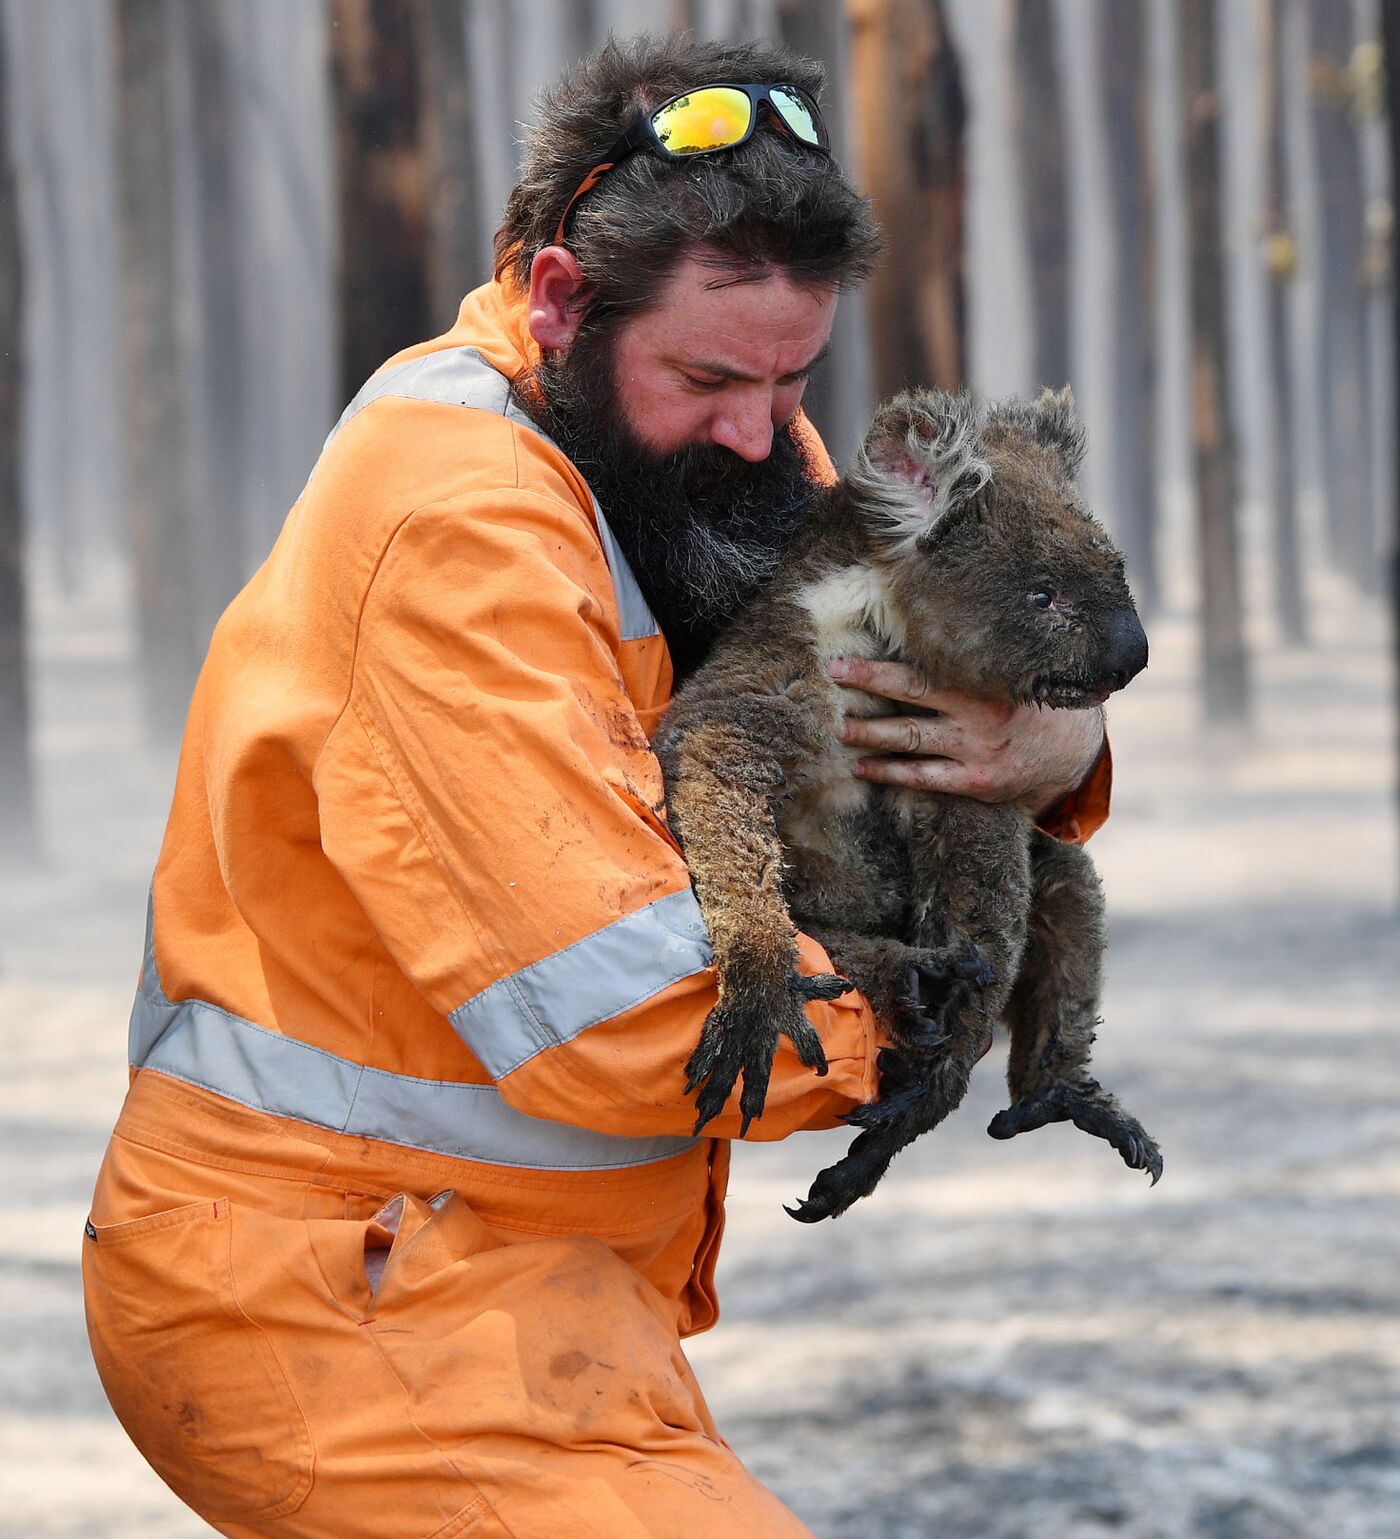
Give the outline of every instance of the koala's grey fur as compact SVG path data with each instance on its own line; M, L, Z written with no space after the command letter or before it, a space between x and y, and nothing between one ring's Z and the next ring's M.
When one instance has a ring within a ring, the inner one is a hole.
M1089 1075L1105 937L1101 887L1086 853L1036 831L1026 808L874 785L851 774L856 751L838 739L843 714L909 714L911 709L832 682L824 665L837 654L914 663L933 684L988 699L1093 708L1146 665L1147 649L1115 546L1086 510L1073 483L1085 442L1068 391L980 410L964 395L910 392L882 407L848 477L819 498L809 525L760 599L742 614L675 699L654 742L665 774L671 823L682 843L716 954L720 997L687 1069L701 1127L722 1108L742 1072L744 1126L762 1111L779 1036L788 1036L804 1063L825 1073L825 1055L802 1004L858 987L890 1030L894 1046L881 1052L881 1096L850 1117L862 1130L844 1159L820 1175L794 1215L808 1221L840 1213L879 1181L896 1152L958 1105L998 1018L1011 1027L1010 1105L988 1128L998 1138L1063 1119L1108 1140L1130 1166L1161 1174L1156 1144ZM799 977L794 924L823 942L843 976Z

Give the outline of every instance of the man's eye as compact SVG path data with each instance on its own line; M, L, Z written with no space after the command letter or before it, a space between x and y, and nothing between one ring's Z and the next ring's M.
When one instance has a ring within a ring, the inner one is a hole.
M700 378L685 373L683 377L691 387L701 391L712 392L720 389L725 381Z

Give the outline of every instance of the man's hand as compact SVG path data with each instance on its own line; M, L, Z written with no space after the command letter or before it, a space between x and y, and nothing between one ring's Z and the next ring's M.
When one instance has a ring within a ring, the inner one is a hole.
M981 700L953 691L933 689L918 670L901 663L850 658L833 660L827 672L844 685L915 705L936 715L845 717L842 741L874 752L857 763L856 774L873 782L964 795L989 803L1022 802L1037 817L1083 783L1103 747L1104 731L1102 710L1050 709Z

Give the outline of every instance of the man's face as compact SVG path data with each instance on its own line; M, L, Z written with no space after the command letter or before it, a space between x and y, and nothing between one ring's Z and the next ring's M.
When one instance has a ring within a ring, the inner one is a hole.
M721 629L773 571L797 530L818 484L813 467L791 427L809 372L826 347L835 308L836 290L803 290L781 275L736 285L733 274L690 259L680 264L657 305L641 315L579 329L568 346L547 350L533 378L553 435L588 480L666 635L679 674L689 671Z
M809 373L827 349L838 297L835 288L803 289L779 272L756 282L735 283L731 272L703 264L692 257L682 260L655 307L621 324L614 340L613 374L626 424L637 441L654 452L667 453L692 445L714 444L752 463L768 458L775 429L789 422L797 411Z

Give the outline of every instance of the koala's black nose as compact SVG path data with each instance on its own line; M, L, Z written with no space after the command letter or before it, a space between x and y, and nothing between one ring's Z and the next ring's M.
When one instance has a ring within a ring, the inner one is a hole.
M1121 689L1146 667L1148 659L1148 642L1136 612L1130 608L1116 610L1108 616L1104 630L1106 672L1111 676L1113 689Z

